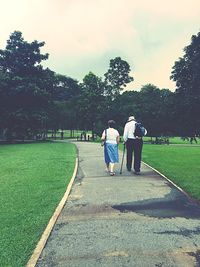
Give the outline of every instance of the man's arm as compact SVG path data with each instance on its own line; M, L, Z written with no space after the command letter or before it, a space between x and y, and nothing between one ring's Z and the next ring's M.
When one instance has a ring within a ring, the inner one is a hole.
M126 142L128 138L128 134L127 123L124 128L123 138L124 142Z

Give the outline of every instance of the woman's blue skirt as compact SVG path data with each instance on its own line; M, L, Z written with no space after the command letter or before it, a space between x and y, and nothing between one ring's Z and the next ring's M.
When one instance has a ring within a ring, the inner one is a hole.
M104 148L104 154L105 162L106 164L113 163L119 162L118 147L118 145L117 144L105 143Z

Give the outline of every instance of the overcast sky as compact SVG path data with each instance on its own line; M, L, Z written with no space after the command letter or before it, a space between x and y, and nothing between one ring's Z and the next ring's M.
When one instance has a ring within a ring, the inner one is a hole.
M110 59L119 56L130 64L131 70L131 74L134 78L134 82L128 86L128 90L137 90L147 83L151 83L161 88L168 88L173 91L175 90L175 84L169 78L174 63L179 57L183 55L183 48L190 43L192 34L197 34L200 30L200 0L170 0L166 1L156 0L16 0L0 0L0 49L5 49L6 42L12 32L16 30L21 31L25 40L30 42L34 40L45 41L45 45L42 51L50 54L49 58L43 65L58 73L66 75L81 81L84 76L90 71L101 77L108 69Z

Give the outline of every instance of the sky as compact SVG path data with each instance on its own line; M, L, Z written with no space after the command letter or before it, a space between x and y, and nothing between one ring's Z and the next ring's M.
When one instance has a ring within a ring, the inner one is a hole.
M156 0L27 0L0 0L0 49L5 49L6 42L9 38L10 34L16 30L21 31L25 40L31 42L35 40L46 42L41 53L49 53L49 58L42 65L49 68L57 73L71 77L80 81L91 71L98 76L103 78L109 67L110 58L120 57L129 63L131 70L130 74L135 80L127 86L125 90L140 90L143 85L150 83L160 88L167 88L174 92L175 88L175 83L169 79L173 67L176 60L183 55L183 48L191 43L191 36L197 34L200 30L200 0L170 0L166 1Z

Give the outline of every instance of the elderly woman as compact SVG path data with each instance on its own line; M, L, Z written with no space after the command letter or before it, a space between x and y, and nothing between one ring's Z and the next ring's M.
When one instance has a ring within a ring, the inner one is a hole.
M114 170L114 164L118 162L119 161L118 150L118 146L120 138L119 132L115 129L115 121L113 120L109 120L108 123L108 128L103 131L102 135L101 140L105 141L104 150L104 156L106 165L106 169L110 174L111 176L115 175Z

